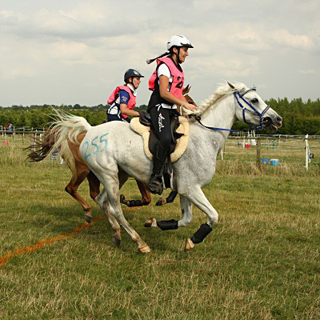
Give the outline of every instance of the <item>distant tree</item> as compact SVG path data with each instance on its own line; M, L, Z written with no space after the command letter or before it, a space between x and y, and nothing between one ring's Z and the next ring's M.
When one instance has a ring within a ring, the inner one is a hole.
M10 122L17 127L32 127L41 129L50 122L49 114L53 107L74 114L85 117L91 125L97 125L102 123L106 118L106 112L109 106L100 104L96 106L88 107L77 104L73 105L65 105L55 106L47 104L43 105L34 105L28 106L14 105L11 107L0 107L0 125L5 125ZM297 98L290 101L286 98L280 99L271 99L265 102L283 117L284 121L283 127L278 130L277 133L290 134L320 134L320 98L312 102L309 98L305 103L301 98ZM249 128L249 126L239 121L233 125L233 129L240 129ZM138 107L138 110L147 110L147 105L143 104ZM261 133L271 133L270 129L265 128Z

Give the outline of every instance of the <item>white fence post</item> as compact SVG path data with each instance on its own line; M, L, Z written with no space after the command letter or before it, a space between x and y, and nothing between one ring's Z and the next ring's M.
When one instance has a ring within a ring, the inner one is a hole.
M305 141L306 147L305 145L306 153L305 155L306 163L305 167L308 172L309 159L310 153L308 139L308 135L307 133L305 137Z

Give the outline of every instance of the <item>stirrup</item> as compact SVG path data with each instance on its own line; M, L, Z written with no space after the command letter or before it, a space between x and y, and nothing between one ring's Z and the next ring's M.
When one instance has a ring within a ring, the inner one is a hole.
M163 191L163 186L162 177L160 176L154 175L156 176L152 176L147 186L146 187L147 190L154 194L158 194L161 195Z

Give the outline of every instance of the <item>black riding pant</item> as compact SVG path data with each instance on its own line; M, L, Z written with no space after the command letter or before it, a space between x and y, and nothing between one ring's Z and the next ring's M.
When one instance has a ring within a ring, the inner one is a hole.
M162 108L162 107L155 106L150 110L150 114L153 128L159 140L159 141L163 148L169 148L171 143L171 135L170 122L171 118L175 116L178 112L175 110Z

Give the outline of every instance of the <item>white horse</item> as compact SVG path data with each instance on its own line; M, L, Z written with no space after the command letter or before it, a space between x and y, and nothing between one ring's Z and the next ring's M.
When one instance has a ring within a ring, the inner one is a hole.
M179 220L157 221L153 218L149 219L145 226L159 227L163 230L175 229L186 226L192 221L192 203L204 212L208 219L191 238L187 239L186 247L187 251L202 241L211 232L212 228L218 221L218 214L203 193L202 187L210 183L215 172L217 155L224 145L234 122L237 119L253 125L267 124L275 128L282 126L282 118L262 100L255 90L251 89L240 83L232 85L228 83L219 87L210 99L201 104L196 112L198 123L192 116L190 122L189 144L183 156L173 164L173 189L179 193L183 218ZM140 252L147 253L151 251L149 247L127 221L123 214L119 199L119 190L130 175L141 182L148 182L152 169L152 163L144 153L142 137L131 130L129 124L124 122L112 122L92 127L83 118L70 116L74 123L70 127L69 139L76 140L76 135L82 131L88 131L80 146L80 153L87 164L104 186L104 189L95 200L108 217L114 231L113 240L115 244L119 245L121 240L120 225L126 230L133 240L137 242Z

